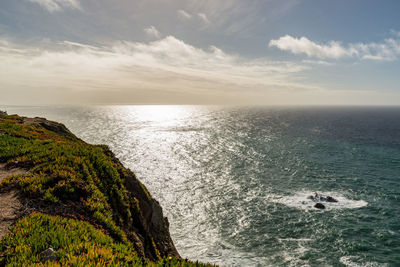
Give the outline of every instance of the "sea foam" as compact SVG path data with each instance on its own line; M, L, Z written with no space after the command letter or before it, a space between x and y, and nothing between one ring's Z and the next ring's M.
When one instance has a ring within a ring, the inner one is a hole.
M361 257L353 256L343 256L340 258L340 262L346 266L349 267L384 267L388 266L388 264L373 262L364 262L359 258Z
M304 210L309 210L314 209L315 211L314 205L319 201L313 201L312 199L308 199L307 197L314 194L314 192L308 191L300 191L293 195L283 196L271 196L271 202L283 204L287 206ZM325 211L333 210L338 209L355 209L367 206L369 204L363 200L353 200L346 197L341 193L337 192L318 192L319 195L328 196L335 198L339 202L321 202L325 207Z

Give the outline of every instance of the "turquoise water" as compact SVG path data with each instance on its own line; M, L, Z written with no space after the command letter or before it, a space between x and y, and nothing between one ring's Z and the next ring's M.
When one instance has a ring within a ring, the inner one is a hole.
M240 108L189 106L115 106L107 107L7 107L8 112L31 116L41 116L62 122L86 142L107 144L127 167L131 168L160 202L170 222L170 230L176 246L183 257L230 266L400 266L400 108L361 107L355 108ZM326 210L316 210L306 196L318 192L338 198L339 203L328 203Z

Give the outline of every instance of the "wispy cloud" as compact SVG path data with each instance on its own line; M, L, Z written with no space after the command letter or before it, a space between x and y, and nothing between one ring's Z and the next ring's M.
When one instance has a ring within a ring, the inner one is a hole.
M200 20L205 24L209 24L211 23L206 14L204 13L198 13L197 15Z
M66 8L74 9L78 9L80 10L82 9L79 1L77 0L27 0L33 3L39 4L41 7L49 11L49 12L53 12L60 11Z
M192 20L197 19L197 23L199 23L203 26L207 26L211 24L211 22L207 15L205 13L201 12L192 14L187 11L181 9L177 11L178 17L180 20L184 21L188 21Z
M400 37L400 31L399 31L392 29L391 28L390 32L393 36L398 37Z
M218 1L214 0L204 0L200 1L196 0L185 0L184 10L198 18L198 14L205 14L208 20L212 23L213 27L208 27L208 30L217 31L222 34L227 35L236 35L249 36L250 33L258 27L267 23L269 24L279 19L286 14L301 2L300 0L282 0L278 1L262 0L253 0L249 1L237 0L222 0Z
M192 15L187 12L186 11L181 9L182 10L179 10L177 11L178 17L179 18L182 20L190 20L192 17Z
M313 65L329 66L335 65L331 62L330 62L322 60L302 60L303 63L305 63Z
M321 45L314 42L305 37L297 38L293 37L289 35L285 35L277 40L271 40L269 44L270 47L276 47L282 50L289 51L295 54L299 54L303 53L310 57L327 58L339 58L347 56L351 56L352 51L349 51L342 47L340 43L336 42L331 42L327 45Z
M400 54L400 39L389 38L384 40L380 43L353 43L346 46L336 41L332 41L326 44L320 44L310 40L305 37L297 38L289 35L286 35L276 40L272 40L268 43L270 47L276 47L284 51L288 51L297 54L305 54L310 57L325 59L356 58L383 61L395 61Z
M151 25L151 26L144 29L144 31L148 36L154 38L158 38L156 39L160 38L161 34L160 33L157 29L156 27Z

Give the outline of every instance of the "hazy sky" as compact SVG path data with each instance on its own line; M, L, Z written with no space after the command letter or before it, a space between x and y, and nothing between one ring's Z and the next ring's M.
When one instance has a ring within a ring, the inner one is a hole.
M308 0L84 0L0 0L0 104L141 104L330 104L380 104L400 105L400 1L340 0L330 1Z

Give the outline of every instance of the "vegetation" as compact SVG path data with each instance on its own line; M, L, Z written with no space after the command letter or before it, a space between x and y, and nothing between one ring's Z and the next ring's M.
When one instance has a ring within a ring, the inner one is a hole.
M15 187L20 189L27 198L36 199L50 206L56 206L66 202L83 207L89 218L80 215L60 214L56 216L40 213L35 213L20 220L11 228L9 234L0 242L0 265L42 265L43 259L40 253L51 246L55 251L55 261L46 261L45 265L71 265L78 266L111 264L115 265L184 266L204 266L198 263L194 263L177 258L169 257L162 259L157 249L157 244L152 243L157 259L152 261L146 259L135 250L135 243L138 239L136 233L127 230L127 225L134 225L141 215L139 199L127 190L125 178L129 172L115 159L107 147L90 145L77 138L60 124L50 125L21 117L0 114L0 162L7 162L7 167L22 167L30 170L26 174L5 178L0 184L0 189ZM151 200L151 196L144 186L139 183L145 197Z
M7 264L11 266L40 266L44 265L59 266L69 265L78 266L103 266L108 265L131 266L204 266L204 265L170 257L154 262L138 257L130 243L116 243L111 237L96 229L87 222L39 213L35 213L20 220L10 229L11 233L0 242L1 260L0 264ZM54 253L51 260L46 261L42 252L50 247L53 249Z
M11 233L4 238L0 244L0 248L7 263L11 263L18 266L30 266L40 263L43 259L40 253L50 247L54 249L55 253L53 257L62 265L68 264L85 266L91 264L98 264L102 265L119 263L122 264L140 265L142 261L127 243L115 243L110 237L99 230L97 230L87 222L37 213L19 220L15 225L11 227Z
M28 196L39 198L48 202L57 203L60 199L78 201L89 211L96 220L121 241L126 241L126 235L118 225L128 224L132 219L130 208L137 206L129 202L129 196L120 174L126 171L121 165L114 162L104 152L106 146L96 146L90 145L78 139L72 135L61 135L41 127L21 123L22 118L14 116L9 116L1 121L0 129L4 134L0 136L0 160L23 167L31 168L28 174L11 177L3 181L0 186L4 186L12 184L19 186Z

